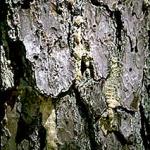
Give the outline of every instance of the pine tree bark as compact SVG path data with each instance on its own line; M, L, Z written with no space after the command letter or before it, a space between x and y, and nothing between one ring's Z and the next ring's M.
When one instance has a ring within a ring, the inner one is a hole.
M0 138L0 149L5 150L109 150L148 150L150 147L150 61L149 49L150 50L150 0L53 0L1 0L0 5Z

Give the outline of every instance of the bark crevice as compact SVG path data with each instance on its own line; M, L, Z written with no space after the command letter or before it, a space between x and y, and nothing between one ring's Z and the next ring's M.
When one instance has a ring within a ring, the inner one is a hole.
M121 17L121 12L118 10L117 10L113 12L115 18L116 24L116 38L117 42L116 40L118 51L121 51L122 39L122 33L123 25Z
M108 13L110 16L111 18L113 16L113 12L109 7L108 5L101 1L99 3L99 0L91 0L91 3L95 6L99 7L103 7Z
M79 91L77 87L74 85L73 90L75 94L76 99L78 108L81 116L84 120L85 119L86 122L88 126L88 135L90 140L91 150L99 149L100 150L102 149L102 147L101 143L97 143L95 137L96 137L95 134L94 130L95 132L94 126L93 126L95 122L94 121L92 114L91 115L87 107L83 101Z
M141 116L141 129L140 133L141 131L141 135L143 142L143 144L145 148L145 150L148 150L150 146L150 125L148 120L145 116L144 107L143 109L142 102L139 107Z

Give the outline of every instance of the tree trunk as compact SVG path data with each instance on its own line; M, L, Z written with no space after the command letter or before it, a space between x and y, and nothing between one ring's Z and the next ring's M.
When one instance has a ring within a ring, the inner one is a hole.
M0 128L1 142L0 149L5 150L108 150L150 150L150 48L150 0L56 0L1 0L0 5Z

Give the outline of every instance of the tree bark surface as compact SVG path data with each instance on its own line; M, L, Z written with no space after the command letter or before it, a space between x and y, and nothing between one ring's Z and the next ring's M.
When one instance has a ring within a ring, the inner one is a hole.
M1 0L0 3L0 145L0 149L5 150L150 150L150 0L44 0Z

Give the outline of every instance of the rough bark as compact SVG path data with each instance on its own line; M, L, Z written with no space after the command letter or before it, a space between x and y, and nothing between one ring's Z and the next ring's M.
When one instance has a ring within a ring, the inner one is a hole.
M1 138L0 143L0 149L5 150L105 150L148 150L150 147L150 48L150 0L47 0L1 0L0 3L0 134Z

